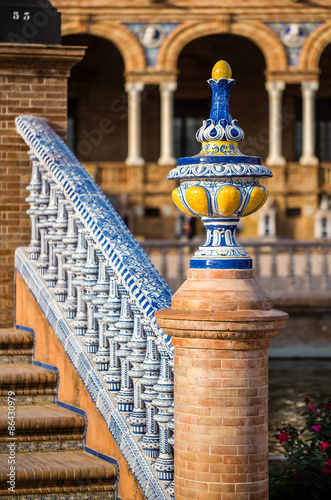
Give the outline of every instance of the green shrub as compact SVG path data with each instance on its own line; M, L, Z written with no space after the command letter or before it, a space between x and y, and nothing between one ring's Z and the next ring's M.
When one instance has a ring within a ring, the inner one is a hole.
M331 500L331 394L321 393L312 405L309 398L305 398L306 408L302 415L306 418L303 429L299 431L289 424L285 424L278 428L276 436L284 450L285 459L281 467L270 466L270 500Z

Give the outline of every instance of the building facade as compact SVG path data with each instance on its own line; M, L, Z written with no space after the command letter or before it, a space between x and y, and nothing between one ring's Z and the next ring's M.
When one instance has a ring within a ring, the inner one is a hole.
M266 212L244 221L241 228L243 237L268 235L271 227L278 236L299 239L330 236L327 222L315 220L328 208L331 192L331 3L327 0L307 1L277 0L273 1L241 0L237 2L193 0L132 0L128 1L90 0L53 1L62 14L62 39L64 45L83 45L88 47L84 60L73 69L69 84L69 143L138 237L170 238L181 233L179 215L171 200L171 192L175 185L165 179L177 156L193 155L199 151L199 144L192 140L203 119L208 118L210 102L209 86L202 83L209 78L210 67L220 58L228 60L239 83L233 89L232 114L242 128L251 131L240 148L244 154L257 155L273 170L274 178L268 182L273 196L266 206ZM321 234L316 233L315 227L321 227ZM323 198L323 211L319 210Z

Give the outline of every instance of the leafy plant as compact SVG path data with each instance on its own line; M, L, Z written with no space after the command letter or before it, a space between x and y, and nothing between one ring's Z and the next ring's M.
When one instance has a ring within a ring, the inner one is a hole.
M305 425L301 431L288 424L284 424L278 428L275 436L283 448L286 459L280 467L270 466L270 500L331 500L331 394L321 393L313 405L309 398L304 398L307 406L302 414L305 418Z

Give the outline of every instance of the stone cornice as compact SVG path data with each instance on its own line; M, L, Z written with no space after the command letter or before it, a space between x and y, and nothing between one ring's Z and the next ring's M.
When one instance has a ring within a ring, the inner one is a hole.
M181 22L214 19L225 15L230 16L237 21L246 20L259 20L263 22L325 22L327 16L331 16L331 6L325 7L309 7L306 3L304 9L292 8L258 7L254 8L226 7L212 7L207 9L205 7L193 7L189 9L175 9L170 7L146 8L141 8L125 7L124 4L122 8L114 7L82 7L80 8L62 7L61 11L64 21L67 16L87 15L104 20L106 19L119 21L124 23L149 22Z
M22 69L25 73L30 72L35 76L36 67L42 76L49 75L56 77L68 76L71 69L74 65L81 61L85 54L85 48L81 47L54 45L27 44L20 44L0 43L0 74L9 74L12 70L15 74Z

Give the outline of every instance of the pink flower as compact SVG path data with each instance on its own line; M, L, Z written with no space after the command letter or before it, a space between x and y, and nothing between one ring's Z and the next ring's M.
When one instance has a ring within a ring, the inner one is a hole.
M279 440L280 444L282 444L288 440L289 440L290 436L290 435L286 433L282 433L278 435L277 438Z
M310 402L310 398L309 397L305 397L305 399L304 399L307 404Z
M293 477L294 480L299 481L303 479L303 475L301 474L295 474Z
M324 449L328 448L330 445L328 442L322 442L321 444L321 448Z
M311 405L307 407L308 412L309 411L311 411L315 410L315 405Z
M326 474L331 474L331 467L330 465L326 465L324 466L323 467L323 472Z
M320 432L322 428L322 426L320 425L313 425L312 428L312 430L316 432Z

